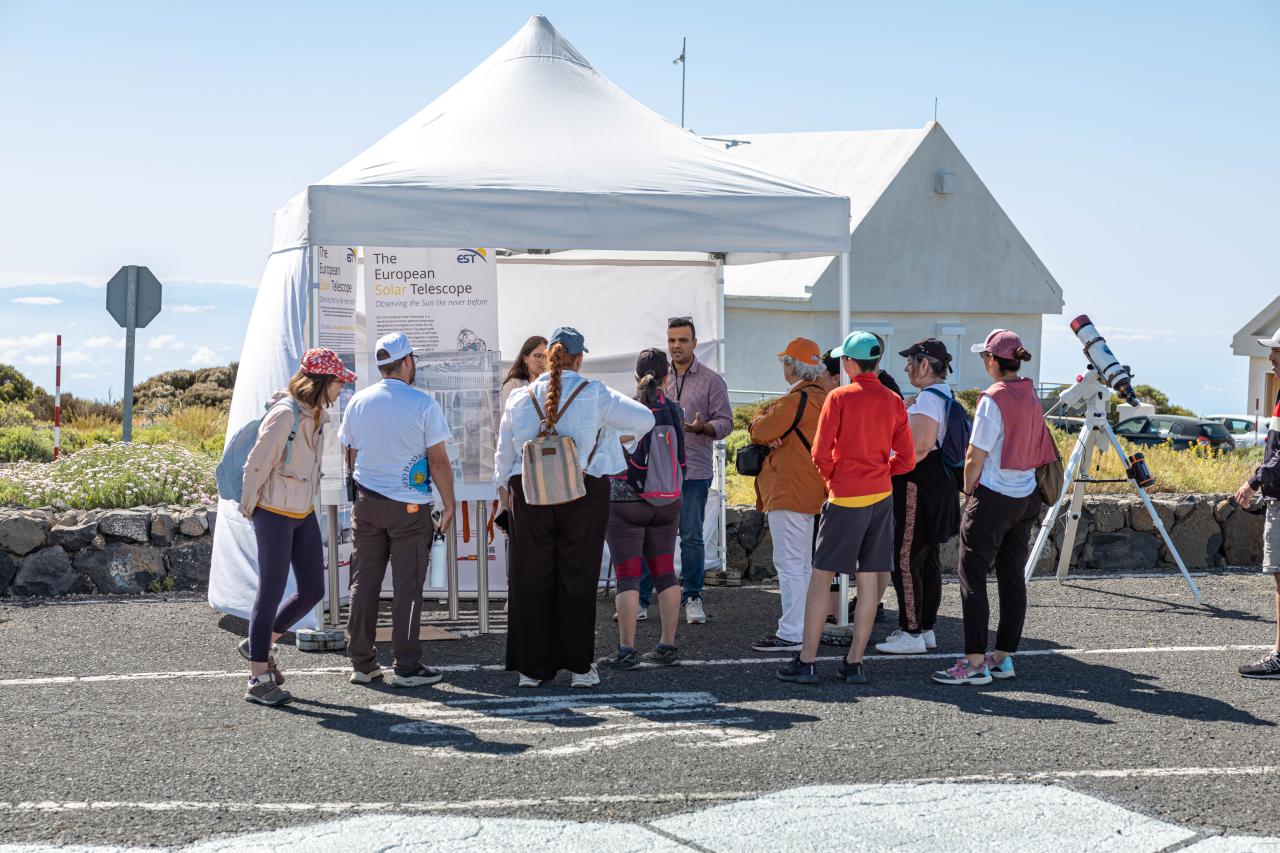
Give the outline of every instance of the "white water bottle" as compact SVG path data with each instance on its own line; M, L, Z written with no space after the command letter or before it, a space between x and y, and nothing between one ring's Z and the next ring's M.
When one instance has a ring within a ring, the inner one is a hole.
M432 589L443 589L446 585L446 541L443 533L437 532L433 537L429 560L429 568L428 587Z

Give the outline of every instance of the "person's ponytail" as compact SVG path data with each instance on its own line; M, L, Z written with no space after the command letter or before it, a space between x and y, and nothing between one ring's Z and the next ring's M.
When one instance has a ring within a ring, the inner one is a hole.
M1018 347L1014 352L1014 358L1021 362L1029 362L1033 359L1031 355L1024 347Z
M637 383L636 400L643 403L651 408L657 405L659 392L658 383L654 373L650 372L640 378Z
M547 423L552 425L556 422L562 389L562 373L567 366L571 358L563 344L557 342L552 344L548 351L549 363L549 380L546 403L546 411Z

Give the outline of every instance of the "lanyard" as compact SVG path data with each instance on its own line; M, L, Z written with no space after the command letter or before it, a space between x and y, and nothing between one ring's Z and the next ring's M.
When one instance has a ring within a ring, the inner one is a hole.
M676 391L675 396L677 401L681 401L684 384L692 368L692 364L689 370L686 370L684 374L677 373L675 377L674 386Z

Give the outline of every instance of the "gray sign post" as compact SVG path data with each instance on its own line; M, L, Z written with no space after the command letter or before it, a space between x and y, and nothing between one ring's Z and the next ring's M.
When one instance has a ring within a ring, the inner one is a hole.
M135 329L144 327L160 313L162 302L162 286L146 266L129 265L121 268L106 285L106 308L119 325L126 329L126 339L123 426L123 441L130 442L132 438L133 381L135 358Z

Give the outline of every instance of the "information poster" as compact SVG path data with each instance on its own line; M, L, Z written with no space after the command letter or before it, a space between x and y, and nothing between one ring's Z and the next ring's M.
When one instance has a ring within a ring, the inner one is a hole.
M499 373L497 293L496 264L484 248L440 249L364 247L361 268L364 335L369 351L379 337L397 331L409 336L417 357L418 373L415 385L432 395L442 407L451 431L449 450L454 469L456 494L459 500L493 497L492 466L496 436L493 416L500 388ZM371 376L377 373L372 351L368 353L366 369Z
M318 346L333 349L347 368L358 374L356 349L358 248L318 246L316 250L317 297L315 304ZM356 389L353 384L346 384L337 403L327 411L331 420L322 461L321 504L326 506L347 504L343 486L343 469L339 444L336 438L346 404Z

